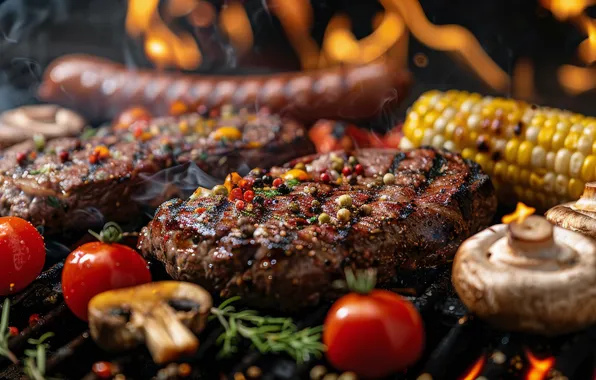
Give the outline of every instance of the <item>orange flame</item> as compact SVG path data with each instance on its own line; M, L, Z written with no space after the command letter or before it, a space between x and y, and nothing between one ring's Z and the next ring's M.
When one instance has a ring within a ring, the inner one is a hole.
M562 21L572 18L576 17L583 13L586 8L593 4L596 4L596 0L542 0L541 2L543 6L551 11L556 18Z
M196 69L202 61L202 57L196 42L192 35L183 32L178 34L169 29L158 13L158 7L159 0L129 0L126 21L126 29L131 36L138 38L144 37L145 54L160 68L171 66L188 70ZM190 12L196 0L178 0L172 3L166 8L174 13L166 16L171 17Z
M557 73L558 79L565 91L573 95L576 95L590 90L596 88L596 68L587 68L570 65L564 65L559 68Z
M485 357L481 356L464 376L459 379L462 380L474 380L478 377L482 370L484 366L485 362Z
M515 98L523 100L531 100L534 96L535 89L534 82L534 66L531 60L524 58L519 59L514 68L512 77L513 85L513 93Z
M527 218L535 213L536 209L531 207L526 206L524 203L518 202L516 209L513 213L506 215L502 217L502 223L507 224L514 222L520 223L520 224L524 222Z
M227 35L231 43L236 49L241 54L249 50L253 44L253 35L249 19L243 6L238 2L232 2L226 7L222 9L220 16L220 24L221 28Z
M544 380L549 371L554 365L555 361L554 357L548 357L544 359L539 359L534 356L529 350L525 350L526 356L528 360L530 367L528 370L526 377L526 380Z

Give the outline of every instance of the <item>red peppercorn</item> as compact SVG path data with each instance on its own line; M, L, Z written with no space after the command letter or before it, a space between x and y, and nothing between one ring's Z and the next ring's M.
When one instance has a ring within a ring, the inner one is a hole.
M19 331L17 327L12 326L10 327L9 328L9 335L11 336L15 336L19 334Z
M99 159L99 155L95 152L92 152L89 157L89 161L91 164L95 164L97 163Z
M61 151L59 154L59 158L62 163L63 163L69 160L70 156L68 151Z
M28 321L29 325L29 326L33 326L40 322L40 315L38 314L33 314L31 315L30 316Z
M364 173L364 169L362 165L361 164L357 164L356 166L355 164L355 172L358 174L362 174Z
M272 185L275 187L279 187L283 182L284 181L280 178L276 178L275 180L274 178Z
M230 193L229 199L232 200L242 200L243 198L243 193L241 188L234 188Z
M254 197L255 196L254 191L250 190L246 190L244 194L244 201L251 203L253 201Z
M351 168L347 166L345 166L342 170L342 174L345 176L349 176L352 172Z
M17 152L16 159L18 164L21 165L25 162L27 158L27 154L23 152L19 152L18 154Z
M93 364L92 369L92 370L96 376L103 379L107 379L112 377L112 367L111 363L103 361L101 362L97 362Z
M236 209L239 211L243 210L245 207L245 202L241 200L237 200L235 204Z
M329 183L331 179L328 173L322 173L320 177L321 181L325 183Z
M209 116L210 118L214 119L218 117L220 113L219 111L220 110L216 108L211 110L210 109Z
M250 178L246 178L248 179L241 179L238 183L239 186L244 190L246 190L251 189L254 183L254 180Z

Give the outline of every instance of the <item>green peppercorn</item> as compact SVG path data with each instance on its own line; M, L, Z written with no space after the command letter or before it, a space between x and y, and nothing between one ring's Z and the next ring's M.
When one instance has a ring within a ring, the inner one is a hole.
M299 212L300 211L300 207L298 203L296 202L290 202L288 206L289 210L295 213Z
M344 194L337 198L337 203L342 207L350 207L352 204L352 199L350 195Z
M329 215L326 213L321 213L318 218L320 224L322 224L329 223L331 219Z
M390 185L395 184L395 176L391 173L386 173L383 177L383 183L386 185Z
M320 206L320 202L319 201L315 199L315 200L312 201L311 204L312 207L318 207Z
M306 170L305 164L301 162L297 163L294 167L294 169L302 170Z
M345 208L341 208L343 209L338 210L337 214L337 218L342 222L347 222L350 220L351 216L351 214L349 210Z
M343 160L341 161L336 161L332 162L331 167L334 170L338 172L338 173L342 171L344 165Z
M225 196L228 195L228 191L226 187L223 185L215 185L212 190L214 195L221 195Z
M370 205L366 204L360 207L360 212L364 215L370 215L372 212L372 207Z
M33 141L37 151L41 152L42 151L45 149L46 141L44 135L39 134L35 134L33 137Z
M353 166L354 166L359 163L358 162L358 161L355 156L350 156L348 160L349 164Z

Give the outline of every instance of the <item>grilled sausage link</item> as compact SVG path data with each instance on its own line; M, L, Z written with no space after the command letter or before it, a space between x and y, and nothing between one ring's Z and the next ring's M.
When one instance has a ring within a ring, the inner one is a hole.
M267 106L273 112L290 116L306 123L325 118L352 121L373 117L378 114L389 104L395 104L403 99L410 87L411 79L409 71L392 69L387 62L379 62L357 67L339 67L309 72L288 73L256 76L209 76L190 74L159 72L151 70L131 70L122 65L101 58L79 55L71 55L56 59L46 71L39 92L41 98L79 111L92 119L103 119L113 117L123 110L134 105L144 106L157 115L167 114L171 103L178 99L191 104L200 103L212 107L230 104L237 106Z

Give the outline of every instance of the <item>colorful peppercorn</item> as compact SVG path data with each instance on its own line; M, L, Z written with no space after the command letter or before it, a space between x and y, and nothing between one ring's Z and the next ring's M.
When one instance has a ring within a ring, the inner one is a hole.
M245 202L241 200L237 200L235 204L235 208L239 211L242 211L245 207Z
M370 215L372 212L372 207L369 205L365 204L360 207L360 212L364 215Z
M344 176L348 176L352 174L352 171L350 167L346 166L345 165L342 169L342 173Z
M228 189L223 185L215 185L212 190L214 195L221 195L225 196L228 195Z
M17 152L16 159L17 163L20 165L24 164L27 159L27 154L23 152L19 152L18 154Z
M344 194L337 198L337 203L342 207L351 207L352 205L352 199L350 195Z
M9 326L9 331L8 331L10 336L17 336L19 333L19 331L17 327L11 326L10 328Z
M62 163L64 163L68 161L70 157L70 155L68 151L67 151L64 150L59 153L59 158Z
M355 169L356 174L361 175L364 173L364 169L362 165L360 164L356 164L354 169Z
M38 314L31 314L28 321L29 326L33 326L40 322L40 315Z
M243 198L243 194L242 189L238 188L234 188L230 193L230 200L242 200Z
M383 177L383 183L386 185L390 185L395 184L395 176L391 173L386 173Z
M328 173L322 173L320 176L321 181L325 183L329 183L331 180L331 179Z
M341 208L343 209L338 210L337 214L337 218L342 222L347 222L350 220L351 216L351 214L349 210L345 208Z
M243 197L244 201L251 203L253 200L255 196L254 191L250 190L248 190L244 192L244 196Z
M275 187L279 187L282 183L283 185L283 180L280 178L275 178L273 181L272 185Z
M97 376L102 379L108 379L112 377L112 367L111 363L103 361L99 362L97 362L93 364L92 369L93 373Z
M326 213L322 213L318 216L318 220L320 224L322 224L329 223L331 219L329 215Z

